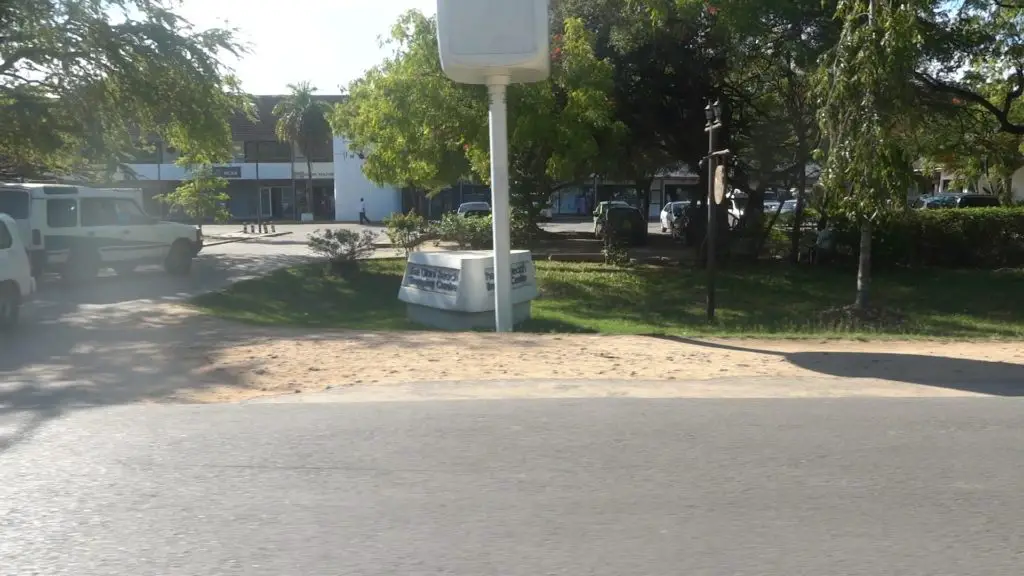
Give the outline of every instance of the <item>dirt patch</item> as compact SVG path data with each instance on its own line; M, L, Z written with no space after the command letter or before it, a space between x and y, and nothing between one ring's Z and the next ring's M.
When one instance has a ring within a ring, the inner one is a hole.
M1016 342L960 342L697 340L635 336L622 336L397 332L392 333L326 332L318 334L262 331L259 338L240 345L227 345L210 354L197 376L208 378L218 374L234 384L184 393L183 401L232 401L275 394L319 392L333 389L451 381L504 382L530 380L565 381L595 380L604 381L663 382L657 388L670 391L674 382L692 389L697 381L746 381L744 396L759 396L754 382L773 382L763 396L785 395L786 381L792 382L797 396L835 396L827 381L842 382L842 389L856 391L860 382L874 394L904 396L983 394L1016 395L1024 392L1024 349ZM703 386L698 396L716 396L717 386Z

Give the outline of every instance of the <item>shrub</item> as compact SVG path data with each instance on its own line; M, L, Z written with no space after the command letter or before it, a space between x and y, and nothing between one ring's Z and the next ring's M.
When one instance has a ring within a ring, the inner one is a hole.
M493 248L493 221L491 215L485 216L462 217L455 213L448 213L443 216L434 233L439 240L456 243L462 249L483 250ZM517 209L513 209L510 215L510 240L513 248L526 248L530 246L538 230L530 225L524 211Z
M455 213L446 213L438 225L438 236L441 241L454 242L461 249L481 250L490 248L492 243L491 222L490 216L482 217L477 216L471 217L463 217Z
M365 231L361 233L346 229L324 230L317 229L310 235L308 243L309 248L313 253L326 258L333 273L342 274L354 270L358 265L358 260L372 255L375 251L374 244L377 236L371 231Z
M386 217L383 221L386 227L386 234L398 254L406 256L421 244L437 236L437 234L423 217L411 211L407 214L399 213Z
M926 266L972 268L1024 267L1024 208L1020 207L921 210L905 211L885 218L875 224L872 255L873 262L881 266ZM832 218L831 223L835 227L837 248L841 253L858 254L859 231L856 223L844 218Z
M641 224L646 228L646 222L637 223L632 210L620 209L609 209L601 217L601 231L603 243L602 253L606 264L620 266L629 264L629 248L631 244L640 244L639 239L640 233L645 233L646 229L638 231L637 227Z
M531 246L541 230L530 222L527 212L524 209L513 207L510 216L511 242L513 248L527 248Z

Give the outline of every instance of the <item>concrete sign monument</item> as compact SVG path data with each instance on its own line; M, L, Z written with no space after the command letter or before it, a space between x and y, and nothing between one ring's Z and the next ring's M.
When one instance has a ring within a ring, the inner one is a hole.
M406 303L408 318L414 322L435 328L449 330L468 330L478 328L494 328L496 323L495 310L495 294L497 286L493 254L488 251L463 251L459 252L415 252L410 254L398 298ZM512 324L516 324L530 318L531 302L538 294L534 265L529 250L513 250L509 255L510 300L512 304Z
M497 272L494 285L495 311L495 326L497 331L511 331L513 327L513 292L510 261L510 222L506 90L510 83L538 82L547 79L550 73L548 14L549 0L437 0L438 41L441 64L446 75L455 82L487 85L490 96L489 114L494 261Z

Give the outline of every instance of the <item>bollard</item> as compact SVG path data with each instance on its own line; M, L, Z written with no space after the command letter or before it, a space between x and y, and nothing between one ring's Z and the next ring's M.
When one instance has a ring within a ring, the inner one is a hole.
M272 233L276 233L276 226L275 224L271 224L271 231Z
M243 222L243 228L242 233L244 234L249 234L248 223Z

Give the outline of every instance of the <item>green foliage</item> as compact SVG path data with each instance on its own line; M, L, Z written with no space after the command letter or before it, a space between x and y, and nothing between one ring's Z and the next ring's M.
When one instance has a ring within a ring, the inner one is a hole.
M189 178L180 184L170 193L159 195L154 198L174 209L180 210L188 216L199 223L212 219L215 223L227 220L230 216L226 207L229 197L225 190L228 185L227 179L215 176L210 165L199 165L191 168Z
M1019 137L1024 135L1024 105L1020 102L1024 92L1024 8L1021 2L992 0L950 0L924 3L931 11L922 9L922 20L928 24L921 29L923 38L920 63L913 77L930 107L941 109L958 108L973 114L984 115L994 130Z
M1024 338L1024 308L1018 305L1024 285L1024 272L1010 271L893 270L876 278L893 308L902 312L902 322L874 326L837 324L821 312L842 304L847 273L823 268L766 265L735 267L720 270L717 279L721 292L718 323L707 324L704 311L705 277L699 270L684 274L674 267L637 266L619 270L602 264L537 261L537 284L544 297L533 301L532 319L516 329L531 332L590 332L607 334L752 336L781 338L861 335L875 337ZM192 302L211 315L254 324L359 330L412 330L421 328L407 322L405 306L395 296L401 285L406 262L398 258L362 261L359 273L347 277L325 276L319 266L304 266L276 271L267 276L235 283L222 291L201 295Z
M389 216L383 220L388 238L398 254L407 256L425 241L437 237L437 233L423 217L411 210L408 214L396 213Z
M376 235L372 231L366 230L360 232L344 229L329 229L323 230L317 229L309 236L308 245L311 252L328 260L328 269L335 274L346 274L357 268L358 260L367 258L375 252Z
M328 104L315 98L316 89L308 82L288 85L290 92L274 107L273 114L278 119L275 128L275 133L280 141L297 145L302 154L308 158L315 147L331 140L332 132L327 119L330 109Z
M1020 207L992 208L914 210L895 214L881 220L875 227L875 239L872 256L878 264L891 266L930 266L960 268L999 268L1024 266L1024 208ZM837 218L832 221L837 233L837 246L845 253L856 254L858 235L856 225L847 218Z
M188 157L191 163L212 163L231 154L231 136L228 121L237 110L248 108L236 81L219 61L221 55L242 53L230 30L219 29L197 30L174 12L177 4L168 0L9 0L0 8L0 35L3 47L0 71L0 158L5 167L15 171L36 169L97 179L113 173L120 164L132 161L131 151L148 143L136 141L135 134L153 134Z
M452 242L456 243L460 249L471 249L476 250L491 249L493 245L493 221L491 215L485 216L462 217L455 213L446 213L440 222L431 228L431 237L436 236L439 241ZM537 229L530 224L526 211L513 209L510 220L510 231L512 248L528 248L536 237Z
M602 253L605 264L616 266L624 266L629 264L630 260L629 248L630 244L629 232L621 230L621 222L619 227L614 226L602 236Z
M467 140L486 134L486 91L480 87L455 84L446 78L441 70L436 38L436 21L417 11L410 11L403 15L393 27L386 42L395 54L347 86L348 99L335 107L329 119L334 131L348 140L350 150L364 157L363 171L370 180L378 184L438 191L471 174L465 150Z
M331 118L333 129L348 140L352 151L365 157L364 172L374 183L437 191L471 175L486 183L489 179L488 95L485 87L454 84L443 75L438 56L435 19L413 10L402 17L393 29L389 44L396 54L348 87L349 100L337 106ZM612 87L609 64L594 55L592 36L578 20L567 20L553 42L552 77L544 82L508 87L510 178L514 205L535 213L537 200L545 202L556 185L591 174L599 148L597 136L611 130L615 123L608 95Z
M478 250L489 249L493 246L492 220L490 216L463 217L455 213L446 213L438 224L437 229L439 240L456 243L459 249Z
M836 195L832 210L850 215L856 219L872 219L876 213L888 211L905 201L913 180L915 122L918 118L914 89L910 82L917 62L917 52L921 39L913 6L887 0L864 0L840 0L836 14L844 23L842 37L826 56L826 62L817 79L816 90L820 103L819 121L829 146L819 183Z

